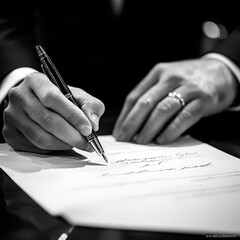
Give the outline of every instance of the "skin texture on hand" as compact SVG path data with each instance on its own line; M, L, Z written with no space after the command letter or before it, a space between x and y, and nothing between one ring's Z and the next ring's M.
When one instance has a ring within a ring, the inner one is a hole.
M157 64L147 75L127 96L123 107L114 127L113 134L118 141L134 141L141 144L145 144L154 141L160 144L167 144L177 139L188 129L204 117L219 113L229 108L235 99L237 92L237 82L230 70L220 61L212 59L195 59L183 61ZM178 99L173 97L169 97L168 93L174 91L182 96L185 102L184 108Z
M3 114L4 123L3 134L5 141L16 150L25 151L45 153L54 150L68 150L74 147L88 151L94 151L87 142L84 137L90 134L93 130L97 131L98 127L99 119L104 112L104 106L101 101L78 88L70 88L81 109L76 106L66 98L54 84L42 73L32 73L27 75L23 82L9 91L9 103Z

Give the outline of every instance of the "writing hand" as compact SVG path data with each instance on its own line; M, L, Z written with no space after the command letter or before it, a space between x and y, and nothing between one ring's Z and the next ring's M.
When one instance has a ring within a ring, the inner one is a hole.
M218 113L230 107L234 100L237 93L236 80L228 68L221 62L217 60L196 59L176 62L157 64L150 72L127 96L124 105L115 125L113 133L117 140L122 141L130 141L133 139L138 143L146 144L153 140L160 144L170 143L182 135L185 131L204 117ZM168 93L174 91L180 93L185 102L185 106L183 108L180 102L177 98L169 97Z
M6 142L16 150L36 152L47 152L53 150L66 150L75 147L88 151L94 151L82 135L87 136L92 132L92 128L97 132L99 119L104 111L104 106L102 102L80 89L71 87L73 94L81 107L81 109L76 106L67 99L64 96L60 91L44 74L36 72L28 75L21 84L13 88L9 92L9 103L3 114L4 118L4 122L3 135Z

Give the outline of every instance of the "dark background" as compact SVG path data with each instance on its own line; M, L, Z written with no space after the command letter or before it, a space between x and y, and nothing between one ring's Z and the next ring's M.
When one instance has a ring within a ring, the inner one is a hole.
M120 16L114 15L109 0L98 0L74 2L70 0L66 2L57 2L57 6L44 0L41 5L34 3L29 4L23 1L14 7L0 11L0 16L5 14L17 16L15 20L22 27L21 31L16 31L11 37L14 44L15 39L24 39L24 32L32 37L27 46L31 57L34 61L31 66L41 70L34 48L36 44L41 44L52 59L67 83L72 86L78 86L104 102L106 110L101 122L105 124L110 124L112 129L113 124L120 111L126 96L140 80L144 78L154 65L160 62L174 61L199 57L212 48L214 44L218 44L221 39L210 39L204 35L202 28L204 22L211 21L224 26L229 33L238 25L238 9L233 3L216 5L208 1L195 1L191 3L153 0L149 1L139 0L126 0ZM17 46L14 53L18 58L23 59L19 66L29 64L29 61ZM36 33L31 35L31 31Z

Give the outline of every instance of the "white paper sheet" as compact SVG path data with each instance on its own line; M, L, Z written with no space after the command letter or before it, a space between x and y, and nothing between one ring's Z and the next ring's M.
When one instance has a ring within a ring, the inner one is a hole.
M76 149L69 154L46 155L18 152L13 151L7 144L0 144L0 167L31 197L50 214L56 216L60 215L73 225L78 225L111 228L140 230L211 234L216 233L223 233L240 234L240 159L234 157L206 144L187 136L172 144L164 146L150 145L139 145L131 143L116 142L112 136L100 136L100 140L105 150L109 161L108 165L95 153L87 153Z

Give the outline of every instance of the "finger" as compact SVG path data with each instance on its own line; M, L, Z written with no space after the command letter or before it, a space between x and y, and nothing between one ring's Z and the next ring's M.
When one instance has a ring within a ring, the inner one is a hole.
M158 82L161 76L161 72L163 71L163 64L157 64L156 66L152 68L148 74L147 74L145 78L142 79L138 85L134 88L132 92L134 97L137 99L141 96L148 90Z
M175 140L181 136L185 131L199 121L200 119L204 114L204 105L207 103L203 103L200 99L194 99L194 100L188 103L185 108L182 109L176 116L168 125L161 134L157 137L156 142L160 144L166 144L171 142Z
M26 81L30 86L34 93L39 99L43 105L59 114L83 135L86 136L92 133L92 127L91 123L86 116L82 110L67 99L64 96L56 86L48 80L48 78L43 74L37 73L33 73L36 81L31 81L31 79L25 78Z
M147 90L153 86L158 82L161 69L158 67L154 67L149 73L133 90L129 93L124 103L123 107L117 120L114 127L113 134L115 136L119 135L119 129L126 117L129 113L135 104L138 100Z
M82 139L82 141L75 144L74 145L68 143L68 141L64 141L49 132L44 129L39 125L31 120L30 118L28 119L26 115L25 125L20 125L18 128L26 138L39 148L41 149L50 150L65 150L72 149L73 146L75 146L80 149L88 151L92 151L92 149L85 139Z
M4 125L5 130L5 136L9 144L14 144L14 148L19 149L19 145L11 132L14 132L15 126L18 131L22 133L22 137L18 134L19 138L21 137L21 150L25 149L25 148L29 149L30 146L35 145L37 149L46 150L62 150L71 149L72 147L71 145L61 140L55 136L48 132L30 118L27 114L22 111L15 111L14 114L17 114L17 120L10 110L6 109L4 112L4 120L7 124ZM85 144L85 148L88 148L87 144ZM30 148L35 149L34 146ZM84 144L80 145L84 147ZM31 141L31 145L29 143ZM18 120L21 119L21 121Z
M50 150L40 149L27 139L20 131L15 128L13 128L12 126L11 131L8 126L4 126L3 130L3 134L4 138L6 141L13 149L18 151L33 152L39 153L46 154L50 152Z
M98 99L92 96L83 90L78 88L75 88L71 87L72 92L80 106L81 106L81 110L83 111L90 121L92 125L94 131L97 131L99 128L99 120L100 118L103 114L105 110L105 107L103 103Z
M177 97L169 97L169 95L166 96L163 100L159 102L152 112L150 116L145 123L143 127L134 140L138 143L144 144L149 142L153 140L157 134L159 134L164 128L173 118L184 106L184 105L189 103L190 101L198 96L198 91L192 86L182 86L172 91L177 94Z
M3 132L6 142L16 150L28 151L32 151L37 150L37 152L45 152L50 150L63 149L69 149L72 147L67 144L63 142L51 135L47 136L48 133L44 132L42 128L37 124L30 120L27 115L22 112L14 112L19 117L16 119L12 114L8 112L8 108L4 112L4 120L6 124L4 124ZM46 137L40 137L44 135ZM21 121L18 120L21 119ZM17 128L14 127L17 126Z
M8 107L4 110L4 121L7 127L8 126L9 132L16 127L20 130L27 139L40 148L51 143L40 141L45 138L47 142L50 141L57 150L61 149L62 150L67 148L62 146L64 142L68 149L73 146L86 148L86 141L76 129L75 129L60 116L48 109L46 109L31 91L26 91L21 85L17 88L12 88L9 94L9 103ZM55 150L52 146L48 150ZM60 146L59 142L63 142Z
M23 105L25 111L32 120L37 123L46 131L59 139L64 142L73 147L81 146L81 145L85 144L86 141L80 133L68 122L60 115L56 113L50 109L45 107L39 100L32 92L29 92L29 94L25 96Z
M60 150L58 149L65 150L70 149L73 147L72 146L62 141L58 138L48 132L29 118L26 115L25 119L24 124L20 124L17 128L28 140L40 149L52 151L50 150Z
M144 144L148 143L153 140L158 133L162 130L169 120L173 118L181 109L181 105L177 101L172 98L170 98L166 97L166 98L159 102L149 117L141 130L137 135L135 139L136 142L140 144Z
M171 83L170 85L165 82L161 83L159 83L155 85L150 89L141 97L139 99L136 103L132 109L123 121L122 124L118 126L118 131L116 131L114 136L115 136L117 140L122 141L128 141L133 138L143 125L151 112L155 107L158 102L162 100L165 96L167 91L168 93L172 87Z
M47 133L45 134L50 134L69 145L69 146L74 147L82 148L82 146L86 145L86 141L84 137L70 124L63 117L56 113L51 110L52 109L45 108L37 98L33 96L29 98L28 104L30 104L30 107L26 106L26 112L31 119L33 121L43 128Z

